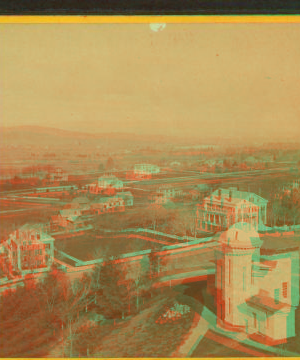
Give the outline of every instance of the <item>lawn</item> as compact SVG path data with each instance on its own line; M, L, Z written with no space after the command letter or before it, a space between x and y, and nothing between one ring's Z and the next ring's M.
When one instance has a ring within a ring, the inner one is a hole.
M276 251L277 250L288 249L298 247L299 249L300 243L300 236L299 232L291 236L286 235L282 235L277 237L268 235L266 236L261 236L261 240L263 241L262 247L261 248L263 252L267 250L272 250Z
M118 236L108 235L97 236L93 234L89 233L88 234L77 236L62 240L56 240L55 245L56 248L80 260L85 261L96 259L105 256L117 256L124 254L136 252L149 249L159 249L164 245L157 242L148 241L140 238L128 238L127 235Z

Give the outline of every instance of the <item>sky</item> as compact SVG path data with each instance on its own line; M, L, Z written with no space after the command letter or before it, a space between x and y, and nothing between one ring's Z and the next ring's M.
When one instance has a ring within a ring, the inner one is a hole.
M93 133L122 132L181 136L212 137L236 137L240 139L252 140L259 136L269 141L296 138L300 136L300 24L167 24L158 29L144 24L1 24L0 61L0 100L1 126L37 125Z

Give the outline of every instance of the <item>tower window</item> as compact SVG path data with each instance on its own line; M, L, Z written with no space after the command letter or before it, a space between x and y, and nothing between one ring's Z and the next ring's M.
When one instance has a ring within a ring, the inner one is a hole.
M282 285L282 296L285 298L287 298L287 290L288 284L287 282L283 282Z
M275 304L278 304L279 302L280 293L280 289L275 289L274 292L274 298Z

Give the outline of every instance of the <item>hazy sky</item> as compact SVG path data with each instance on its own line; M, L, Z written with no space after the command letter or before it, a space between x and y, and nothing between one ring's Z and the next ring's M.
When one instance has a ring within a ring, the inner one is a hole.
M300 24L168 24L163 31L155 32L150 29L149 24L122 24L22 25L0 25L1 122L4 126L27 125L39 125L90 132L128 132L156 134L214 136L236 136L251 140L258 134L266 136L266 140L281 139L300 135Z

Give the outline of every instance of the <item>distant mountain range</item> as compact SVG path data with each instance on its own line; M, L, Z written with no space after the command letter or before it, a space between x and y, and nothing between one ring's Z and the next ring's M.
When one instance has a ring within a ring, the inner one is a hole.
M130 145L162 143L169 142L176 143L177 139L166 136L154 135L138 135L131 133L113 133L95 134L79 132L39 126L18 126L14 127L0 127L1 137L1 144L8 145L8 144L23 145L29 145L48 146L55 145L59 146L76 144L77 145L88 145L92 146L103 145L112 145L117 142L120 145L125 145L126 143Z
M180 145L190 146L197 145L246 145L245 139L233 137L229 135L225 137L207 137L204 132L200 138L195 133L194 137L177 137L166 134L166 135L145 134L139 135L132 133L95 133L95 134L69 130L40 126L29 126L0 127L0 145L28 145L47 146L50 148L54 145L55 147L66 146L89 146L91 147L104 146L120 148L129 148L133 146L140 146L144 147L161 144ZM266 143L271 141L264 135L257 134L257 138L249 142L253 144ZM294 142L294 139L286 139L286 142Z
M172 136L147 134L139 135L132 133L106 133L102 134L96 133L94 134L75 131L39 126L18 126L14 127L0 127L1 139L1 145L22 145L53 146L73 145L104 146L104 145L111 146L117 145L122 147L139 146L149 146L157 144L187 145L191 145L191 140L194 144L199 143L193 139L181 138ZM208 139L200 144L214 144Z

